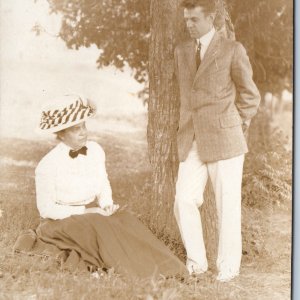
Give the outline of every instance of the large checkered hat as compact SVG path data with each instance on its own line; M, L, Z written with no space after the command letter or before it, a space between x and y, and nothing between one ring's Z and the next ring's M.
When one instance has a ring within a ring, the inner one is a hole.
M65 95L58 98L51 101L52 102L43 109L40 124L39 129L44 132L54 133L73 126L78 124L95 115L96 111L95 105L91 103L91 101L77 95Z

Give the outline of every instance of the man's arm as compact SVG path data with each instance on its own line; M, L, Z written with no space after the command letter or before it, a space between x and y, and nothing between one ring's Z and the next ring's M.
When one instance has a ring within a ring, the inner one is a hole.
M233 58L231 69L231 75L237 89L237 93L236 106L243 121L243 126L245 130L249 127L252 118L257 112L261 97L259 92L252 78L253 74L252 68L247 54L245 49L241 43L237 42L235 46L235 52Z

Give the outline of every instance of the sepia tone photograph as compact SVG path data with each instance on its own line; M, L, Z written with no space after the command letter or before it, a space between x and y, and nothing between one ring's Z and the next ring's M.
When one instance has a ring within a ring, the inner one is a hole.
M293 90L294 4L291 0L34 0L0 0L0 288L0 299L143 299L147 300L216 299L291 299L292 294L293 136Z

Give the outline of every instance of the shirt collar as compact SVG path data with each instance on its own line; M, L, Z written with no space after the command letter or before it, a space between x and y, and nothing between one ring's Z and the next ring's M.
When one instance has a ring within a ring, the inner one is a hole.
M198 45L200 40L201 45L207 47L210 43L216 31L214 27L212 27L212 29L207 33L200 38L198 39L197 40Z
M63 142L62 141L59 143L59 147L65 151L69 152L71 150L75 150L73 149L67 145ZM88 140L84 146L86 146L87 148L87 146Z
M70 150L74 150L72 148L67 145L63 142L61 141L58 146L60 150L61 151L65 154L63 155L67 154L69 157L69 154ZM87 143L83 146L86 146L87 148Z

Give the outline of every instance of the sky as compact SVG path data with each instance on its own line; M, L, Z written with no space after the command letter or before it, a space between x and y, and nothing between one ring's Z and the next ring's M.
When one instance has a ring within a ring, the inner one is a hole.
M59 32L61 16L54 14L49 15L49 6L46 0L37 0L35 3L34 0L0 0L1 6L1 59L10 60L23 60L38 59L42 60L51 58L57 60L57 59L72 60L74 56L79 57L87 62L94 62L97 57L99 50L95 48L89 49L82 49L79 51L68 50L64 42L54 36ZM47 33L42 33L42 36L37 37L32 29L35 24L39 24L45 29ZM68 55L65 54L68 51Z

